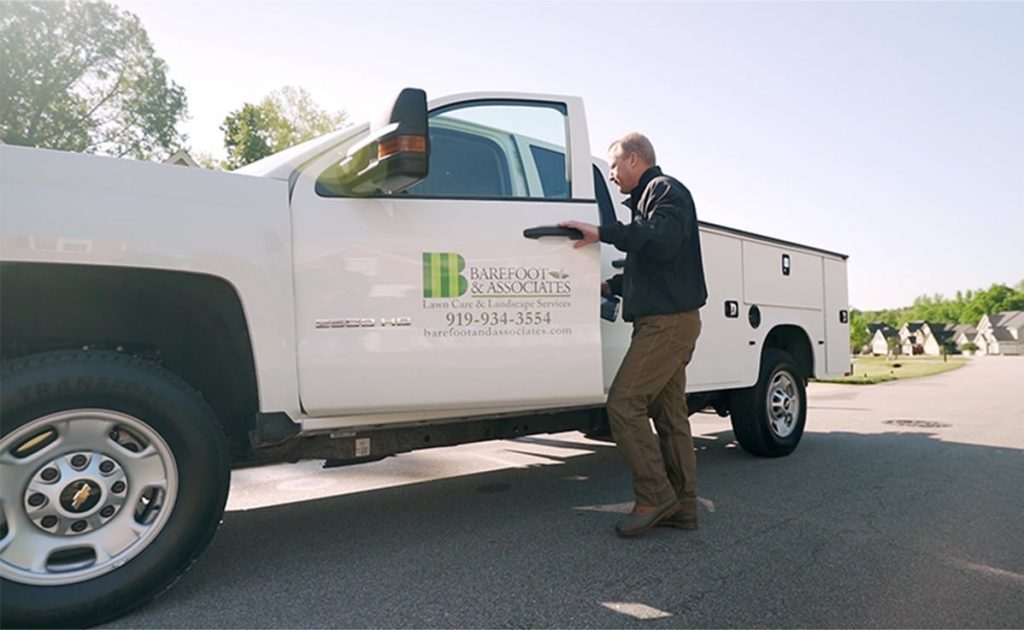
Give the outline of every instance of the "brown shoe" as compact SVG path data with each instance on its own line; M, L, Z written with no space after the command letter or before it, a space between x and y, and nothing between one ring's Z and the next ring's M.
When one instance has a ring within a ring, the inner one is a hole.
M679 511L681 507L677 500L674 499L664 504L656 507L651 513L643 514L633 512L627 515L616 524L615 529L618 536L627 537L639 535L651 529L667 518Z
M659 527L671 527L683 530L694 530L698 529L698 519L696 515L685 515L678 511L677 513L662 520L656 525Z

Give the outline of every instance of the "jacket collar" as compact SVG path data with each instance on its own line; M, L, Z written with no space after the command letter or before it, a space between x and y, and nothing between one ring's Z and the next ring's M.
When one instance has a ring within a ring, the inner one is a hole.
M641 196L648 185L654 178L662 175L662 170L657 166L652 166L643 172L638 183L630 192L628 198L622 202L636 213L638 206Z

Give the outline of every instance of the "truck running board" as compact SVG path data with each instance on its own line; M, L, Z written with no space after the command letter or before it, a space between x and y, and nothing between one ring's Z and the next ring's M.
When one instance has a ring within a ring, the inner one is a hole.
M416 450L498 439L509 439L540 433L553 433L576 430L587 432L599 429L607 423L604 408L585 408L527 415L481 417L455 420L443 423L429 422L336 431L329 434L295 437L279 444L258 449L253 454L257 460L287 461L292 462L307 459L326 459L325 468L375 461L391 455Z

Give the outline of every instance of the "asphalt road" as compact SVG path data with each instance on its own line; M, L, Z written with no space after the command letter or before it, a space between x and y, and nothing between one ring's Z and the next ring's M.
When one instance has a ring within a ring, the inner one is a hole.
M704 413L694 416L703 512L698 532L658 529L638 539L617 539L611 526L631 499L628 474L614 447L569 433L424 451L361 466L321 471L315 462L236 471L224 525L194 568L160 599L109 627L154 628L224 627L1024 627L1024 358L984 357L943 375L865 387L811 384L808 431L794 455L776 460L753 458L736 447L727 421Z

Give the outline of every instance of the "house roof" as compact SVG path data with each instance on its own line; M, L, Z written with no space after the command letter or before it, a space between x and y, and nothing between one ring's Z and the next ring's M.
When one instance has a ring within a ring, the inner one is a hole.
M1024 311L1008 311L996 314L990 317L993 327L1013 328L1024 327Z
M936 338L936 340L941 342L949 338L953 335L953 324L948 324L924 321L920 323L920 327L924 329L926 328L927 333Z
M950 326L952 326L952 330L955 336L960 336L958 335L963 334L969 337L976 335L978 330L969 324L955 324Z
M884 336L891 336L894 334L898 334L898 331L885 323L876 322L867 324L867 328L872 337L878 330L882 330Z
M179 150L165 160L165 163L183 166L194 167L199 167L199 164L184 150Z
M998 326L999 327L994 327L991 331L992 336L998 341L1003 342L1013 342L1017 341L1012 335L1008 329L1004 327Z

